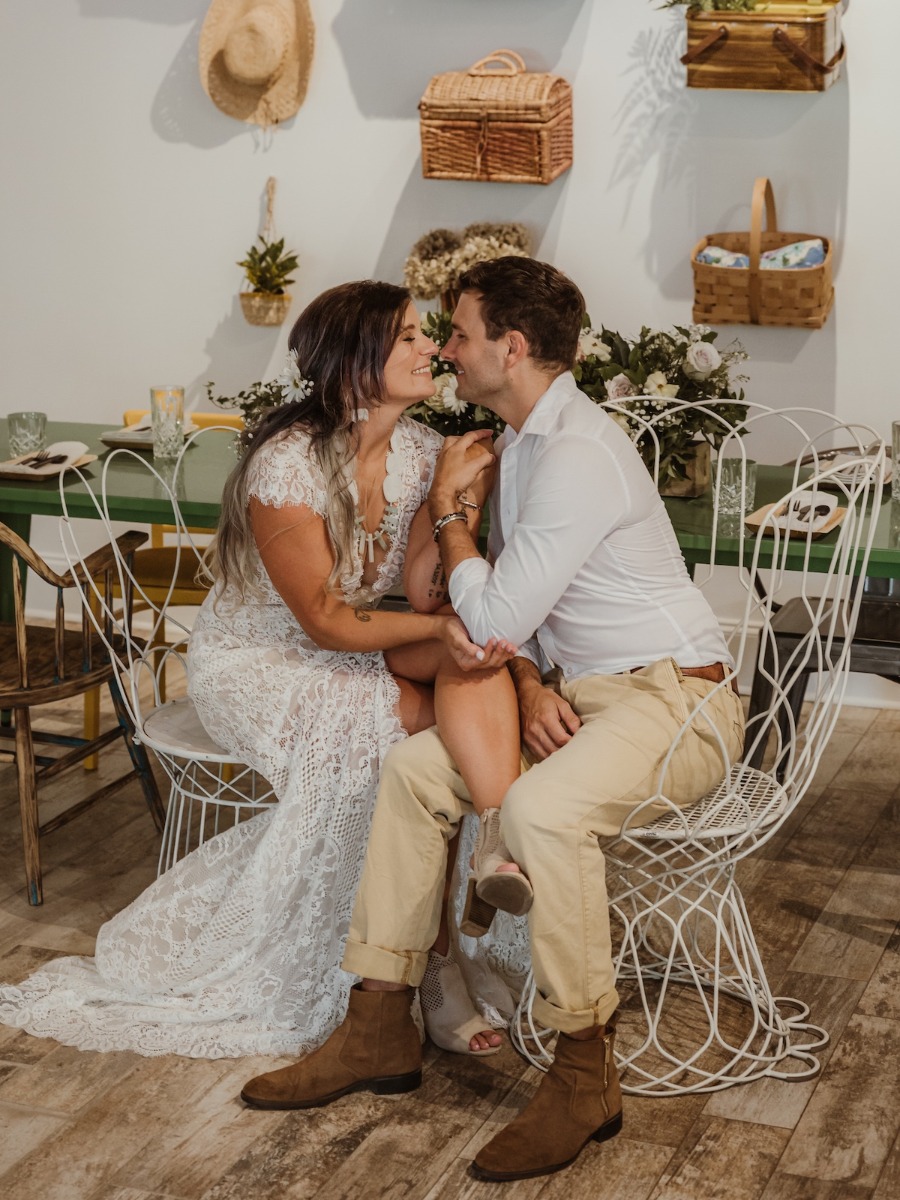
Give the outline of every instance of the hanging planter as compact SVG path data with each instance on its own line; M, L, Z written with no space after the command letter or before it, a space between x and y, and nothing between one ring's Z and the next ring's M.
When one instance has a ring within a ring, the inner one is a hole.
M274 326L282 324L286 318L290 309L292 298L289 293L241 292L239 297L243 314L248 323L259 326Z
M687 50L680 61L687 66L687 86L694 88L783 91L824 91L837 81L845 55L840 20L847 0L768 0L764 3L747 0L712 0L701 7L690 0L672 0L672 4L686 3Z
M298 268L298 259L294 251L285 251L284 237L274 241L274 199L277 181L271 176L267 182L267 214L263 232L258 238L259 246L252 246L244 259L236 264L244 268L247 288L239 294L242 310L248 323L259 326L278 326L286 320L293 299L287 289L294 281L290 274Z

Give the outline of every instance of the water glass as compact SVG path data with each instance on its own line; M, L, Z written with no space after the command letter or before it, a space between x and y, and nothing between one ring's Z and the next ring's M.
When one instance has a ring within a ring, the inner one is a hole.
M180 386L162 385L150 388L153 455L155 459L169 459L176 458L182 450L184 441L183 427L184 421L184 388Z
M9 438L9 446L11 457L17 457L42 450L45 446L47 417L45 413L32 411L14 412L8 416Z
M745 458L739 454L726 454L719 457L718 467L719 489L719 515L731 517L742 517L753 511L756 486L757 462Z
M891 491L893 500L900 500L900 420L892 422L892 447L891 470Z

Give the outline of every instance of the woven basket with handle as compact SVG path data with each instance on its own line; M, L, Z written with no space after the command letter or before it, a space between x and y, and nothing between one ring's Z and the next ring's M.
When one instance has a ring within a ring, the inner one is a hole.
M823 237L825 256L823 264L811 267L778 269L760 269L761 253L822 235L778 230L774 197L770 181L762 176L755 181L751 210L751 229L743 232L715 232L701 239L693 249L694 298L693 317L696 323L712 325L735 323L819 328L824 324L833 302L831 241ZM750 256L749 268L722 267L696 261L697 257L709 245ZM766 216L766 230L762 229L763 208Z
M501 48L476 63L467 71L448 72L433 77L419 104L423 173L425 178L548 184L572 165L572 91L565 79L545 73L527 71L524 60L515 52Z

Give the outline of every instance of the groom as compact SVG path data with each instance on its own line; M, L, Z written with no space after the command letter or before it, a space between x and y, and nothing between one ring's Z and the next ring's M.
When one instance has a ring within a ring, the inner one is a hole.
M543 1175L572 1164L588 1143L613 1137L622 1127L622 1103L613 1050L616 996L601 838L616 835L624 818L657 790L660 767L693 709L708 696L704 716L688 725L668 764L666 794L686 806L715 786L725 774L722 745L733 762L741 753L742 711L735 691L720 684L734 667L714 615L688 575L663 504L631 440L607 414L579 391L572 374L585 305L577 286L553 267L530 259L509 257L479 264L462 277L452 336L441 354L458 368L458 397L492 410L508 424L498 443L498 480L492 498L489 562L480 557L457 500L489 459L466 457L479 433L446 440L427 500L454 607L478 645L497 635L522 648L509 665L518 694L523 740L532 765L509 790L502 805L502 833L513 858L531 880L535 895L529 921L537 1022L560 1031L554 1062L525 1110L478 1152L472 1170L481 1180L504 1181ZM463 781L433 728L396 745L387 756L343 966L363 979L352 992L347 1018L325 1044L298 1063L249 1081L241 1095L249 1105L266 1108L311 1108L363 1087L382 1093L409 1091L421 1082L421 1044L410 1014L411 989L420 983L438 927L448 841L471 806Z

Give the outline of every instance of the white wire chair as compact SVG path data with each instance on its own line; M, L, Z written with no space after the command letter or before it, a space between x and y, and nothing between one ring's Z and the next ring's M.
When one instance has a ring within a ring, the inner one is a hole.
M116 555L114 595L125 598L125 609L134 603L141 612L140 627L134 633L123 624L119 602L107 599L95 582L83 599L92 625L104 642L117 671L118 688L137 741L152 750L166 772L170 787L158 867L160 875L197 845L276 800L273 790L249 765L236 763L234 754L221 747L207 734L188 695L185 648L191 629L173 613L170 602L185 571L185 559L199 571L203 553L186 527L176 494L183 456L201 433L188 440L176 464L167 465L165 476L143 455L128 449L114 450L103 463L99 492L95 492L86 476L77 472L93 503L97 518L109 536L113 525L107 498L107 481L110 463L123 457L152 478L151 494L169 501L173 513L170 542L173 553L172 585L162 600L154 589L152 599L122 555ZM77 526L69 516L66 490L60 486L63 515L59 521L63 550L70 567L84 564L86 556L79 544ZM164 687L177 698L164 700Z
M617 837L604 845L618 989L622 998L617 1051L624 1092L657 1096L716 1091L763 1076L805 1080L820 1070L816 1051L828 1043L828 1033L807 1021L810 1009L801 1001L773 994L735 873L740 862L773 837L807 790L838 717L850 667L850 651L862 594L858 579L864 577L881 500L885 447L869 427L847 425L813 409L774 410L752 405L739 428L720 421L713 406L702 406L723 449L748 459L753 445L774 446L781 462L791 450L797 456L782 495L762 512L757 533L744 524L755 503L744 482L739 516L720 518L721 454L717 461L710 497L679 502L708 508L712 542L709 564L696 569L697 583L707 589L726 561L743 597L739 614L722 625L737 667L715 690L731 686L743 666L758 666L771 689L767 706L747 724L743 762L730 762L722 740L723 783L685 811L667 798L666 779L674 747L661 766L656 792L630 814ZM830 557L814 554L815 522L785 532L778 520L788 510L814 509L826 488L846 511L833 536ZM536 1066L547 1069L554 1031L537 1028L531 1014L536 985L530 977L510 1029L515 1046ZM655 399L637 420L628 405L609 405L624 416L636 441L643 439L658 470L660 441L656 431L688 405ZM772 619L785 595L800 599L809 613L809 632L787 653L780 652L772 632ZM799 677L809 675L806 707L799 719L790 697ZM857 460L849 466L830 461L829 445L853 445ZM703 705L691 721L702 720Z

